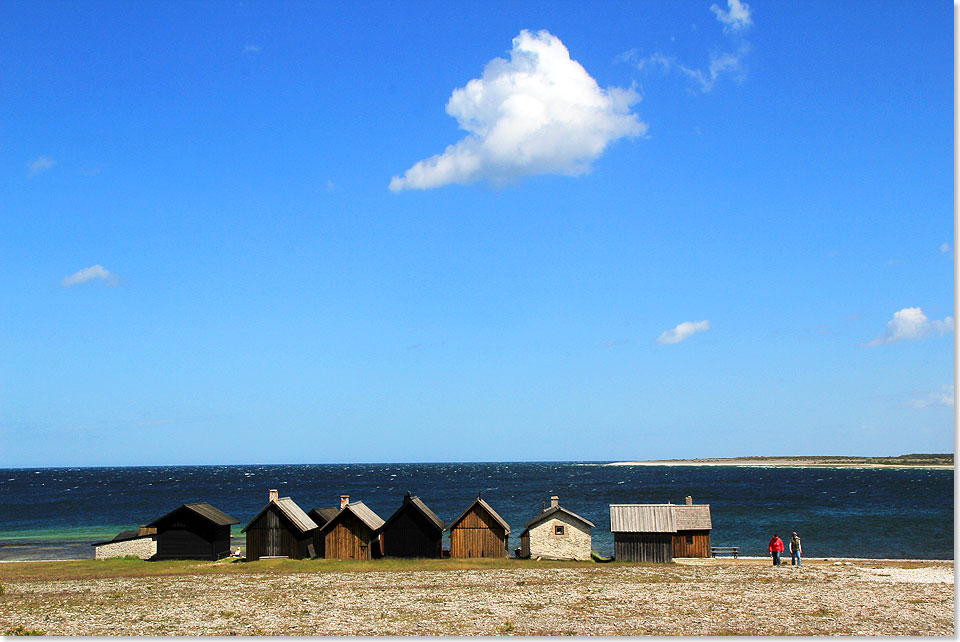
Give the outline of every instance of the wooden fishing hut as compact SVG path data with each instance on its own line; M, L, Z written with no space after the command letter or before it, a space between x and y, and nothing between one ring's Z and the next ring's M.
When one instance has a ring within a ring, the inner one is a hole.
M610 504L610 529L614 536L615 559L619 561L655 562L672 562L675 557L710 557L710 534L711 526L709 505L693 505L689 496L685 505L663 504Z
M289 497L279 498L277 490L269 490L269 503L240 531L247 534L246 559L251 562L264 558L273 558L282 557L294 559L302 559L315 556L314 535L318 527L303 510Z
M402 505L384 524L380 530L381 542L384 556L414 558L440 558L442 550L442 534L448 526L417 497L408 492L404 495Z
M451 547L449 555L453 558L487 557L500 558L508 557L508 538L510 527L478 493L478 498L450 525Z
M157 552L154 559L186 559L217 560L230 554L230 526L239 523L236 519L217 509L207 502L184 504L147 525L146 528L156 528Z
M313 537L316 556L321 558L325 557L324 540L322 529L330 520L338 514L340 509L336 507L323 507L321 508L314 508L309 511L308 515L318 527Z
M360 559L367 560L382 557L379 535L379 529L384 525L384 520L362 502L349 502L349 495L341 495L341 509L318 531L318 536L323 538L324 557L328 559Z

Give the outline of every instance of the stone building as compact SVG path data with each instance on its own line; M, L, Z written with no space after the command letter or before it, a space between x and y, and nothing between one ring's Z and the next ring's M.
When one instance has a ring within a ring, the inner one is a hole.
M526 524L521 536L520 557L578 560L587 560L591 559L592 543L591 530L595 525L591 522L560 506L558 496L552 496L551 505Z
M111 540L95 543L95 559L103 559L128 556L133 555L145 560L153 558L157 553L157 540L156 529L142 526L138 529L121 532Z

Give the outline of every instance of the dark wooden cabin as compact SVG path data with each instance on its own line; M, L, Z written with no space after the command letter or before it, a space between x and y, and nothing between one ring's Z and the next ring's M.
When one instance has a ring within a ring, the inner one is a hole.
M318 535L323 539L324 557L328 559L360 559L367 560L382 557L379 535L379 529L384 525L384 520L362 502L349 502L349 496L341 496L341 508L319 531Z
M308 515L318 527L314 534L313 540L316 556L321 558L325 557L324 538L321 532L323 527L334 517L338 514L340 509L336 507L323 507L321 508L314 508L309 511Z
M241 530L247 535L246 556L247 561L256 561L262 558L285 557L293 559L302 559L315 556L314 535L318 527L305 512L289 497L279 498L276 490L269 490L269 503Z
M412 558L440 558L442 550L442 535L447 525L417 497L406 493L401 506L384 524L380 530L381 541L384 556Z
M614 536L614 557L619 561L654 562L662 563L672 562L675 557L710 557L710 524L709 505L638 504L634 505L610 505L611 532Z
M508 537L511 527L479 496L450 526L451 549L450 554L452 558L488 557L501 558L508 556Z
M147 528L156 528L157 552L155 559L188 559L215 560L227 556L230 552L230 526L240 522L207 503L192 503L183 505L147 525Z

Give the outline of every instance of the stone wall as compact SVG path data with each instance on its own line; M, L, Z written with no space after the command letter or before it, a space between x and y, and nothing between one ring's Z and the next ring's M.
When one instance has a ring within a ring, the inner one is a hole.
M103 544L95 547L95 559L103 559L115 557L123 557L129 555L134 555L143 559L149 559L156 555L157 551L157 544L156 537L139 537L139 538Z
M564 513L560 512L529 529L530 543L530 557L535 558L589 560L592 546L590 527ZM556 525L564 525L564 535L555 534Z

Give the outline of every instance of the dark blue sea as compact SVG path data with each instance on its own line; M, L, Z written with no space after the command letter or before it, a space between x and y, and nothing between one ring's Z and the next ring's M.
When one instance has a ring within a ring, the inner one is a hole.
M92 544L151 521L184 503L206 501L239 520L233 536L265 505L270 487L292 497L304 509L338 505L341 493L364 502L386 520L400 505L405 490L419 496L441 519L451 523L480 493L512 527L510 551L519 546L519 534L552 495L559 495L561 505L595 523L594 548L603 555L613 554L608 505L612 503L680 503L690 494L696 503L710 503L713 523L712 545L739 545L745 555L766 555L767 542L775 531L785 540L793 530L800 533L806 557L851 557L953 559L954 470L624 466L592 462L533 463L463 463L407 464L181 466L84 468L0 469L0 560L92 558Z

